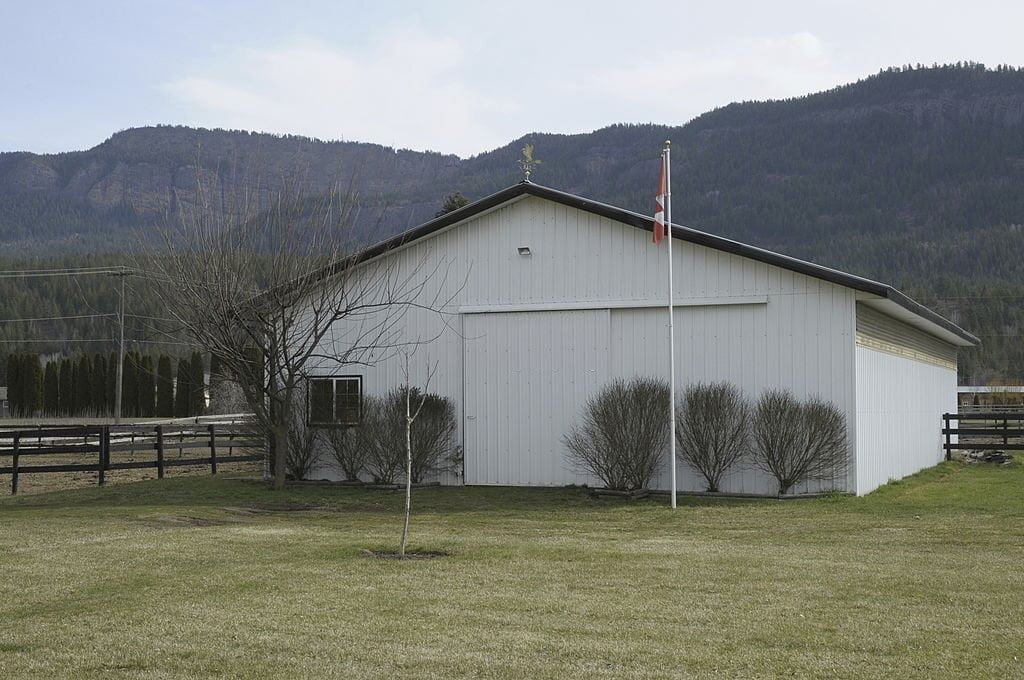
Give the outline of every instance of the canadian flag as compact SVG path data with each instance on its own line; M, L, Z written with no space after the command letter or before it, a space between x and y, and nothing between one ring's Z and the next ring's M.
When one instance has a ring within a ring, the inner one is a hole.
M666 179L665 155L662 154L657 192L655 199L656 206L655 208L653 230L653 243L658 244L663 240L665 233L665 216L664 212L665 200L667 192Z

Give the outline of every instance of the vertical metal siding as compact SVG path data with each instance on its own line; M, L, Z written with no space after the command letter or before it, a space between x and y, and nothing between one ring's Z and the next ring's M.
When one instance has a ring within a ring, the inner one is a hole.
M498 425L484 433L458 433L466 448L467 483L498 483L520 469L532 483L558 484L582 478L568 473L560 438L578 418L579 398L613 375L665 374L666 333L664 309L629 309L465 315L462 335L458 330L459 307L559 302L641 301L664 295L667 265L664 248L651 245L649 233L595 215L533 197L525 197L385 256L400 275L416 273L427 280L421 299L451 300L444 318L423 309L408 309L400 329L403 338L438 338L415 350L412 382L422 384L428 363L440 366L430 389L455 399L465 416L460 428L483 418ZM734 255L683 242L674 242L676 299L766 297L767 304L680 308L679 384L691 379L736 381L753 398L767 386L787 387L801 396L819 394L838 403L852 425L855 417L854 292L849 289ZM516 389L515 403L528 406L539 399L532 382L541 372L553 377L571 397L571 407L526 412L521 419L502 418L498 403ZM402 359L396 354L360 370L367 393L380 394L402 383ZM583 357L561 350L585 337L601 339L598 318L605 318L604 342L609 364L606 372L575 374L597 360L599 344L584 344ZM725 489L756 492L768 488L761 474L749 470L730 477ZM532 347L529 365L523 366L521 347ZM517 255L519 245L532 248L529 258ZM471 340L482 333L491 340L473 344ZM501 398L496 382L509 381ZM476 447L475 437L485 437L486 446ZM339 336L350 322L339 322ZM498 455L499 446L506 446L507 456Z
M944 457L941 432L943 412L954 412L957 407L957 371L936 365L858 346L856 350L857 372L857 495L865 494L893 479L898 479L940 462Z
M559 485L574 483L593 483L593 479L573 468L565 456L562 441L567 424L575 421L587 399L608 379L608 310L475 314L465 316L465 419L466 484Z

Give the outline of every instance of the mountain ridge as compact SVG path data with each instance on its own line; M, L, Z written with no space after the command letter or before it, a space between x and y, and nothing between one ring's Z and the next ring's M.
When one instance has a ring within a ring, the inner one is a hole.
M311 194L326 191L334 183L355 189L359 204L356 227L381 238L430 220L448 193L460 191L473 201L522 180L516 161L523 144L532 143L541 162L532 176L540 184L643 213L650 212L658 154L666 138L673 140L674 218L679 223L891 284L981 336L986 348L965 352L964 376L978 382L1022 373L1024 316L1014 305L996 302L1024 297L1024 71L970 64L888 69L855 83L785 100L734 103L709 111L680 126L622 123L578 134L529 133L498 148L463 159L449 154L405 150L367 142L323 141L301 136L163 126L123 130L91 149L60 154L0 153L0 253L49 255L110 252L112 243L128 244L135 233L152 233L174 198L188 205L197 171L223 182L256 171L272 176L297 176Z

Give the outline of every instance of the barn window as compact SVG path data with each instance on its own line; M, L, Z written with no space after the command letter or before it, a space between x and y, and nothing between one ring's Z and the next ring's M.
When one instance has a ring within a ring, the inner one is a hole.
M362 385L361 376L333 376L309 378L308 405L308 424L312 426L341 426L358 424L361 416L361 392Z

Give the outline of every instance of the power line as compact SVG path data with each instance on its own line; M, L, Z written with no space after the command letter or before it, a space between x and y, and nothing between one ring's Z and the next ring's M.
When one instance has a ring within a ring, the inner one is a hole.
M129 340L126 342L144 344L170 345L195 346L195 343L182 342L178 341L150 340Z
M94 268L74 268L52 269L28 270L8 270L0 271L0 279L7 278L29 278L52 277L110 274L108 275L119 275L127 269L123 267L112 268L112 267Z
M63 338L61 339L35 339L13 340L0 340L0 343L7 344L36 343L62 343L81 342L90 343L95 342L99 343L108 342L114 342L115 338L82 339L84 338Z
M126 314L125 316L129 318L145 319L158 321L177 322L180 320L173 318L158 317L144 315L132 314ZM108 316L116 316L115 314L111 314Z
M96 318L103 318L116 317L116 314L95 314L85 315L63 316L45 317L31 318L9 319L0 319L0 323L42 322L45 321L70 320Z

